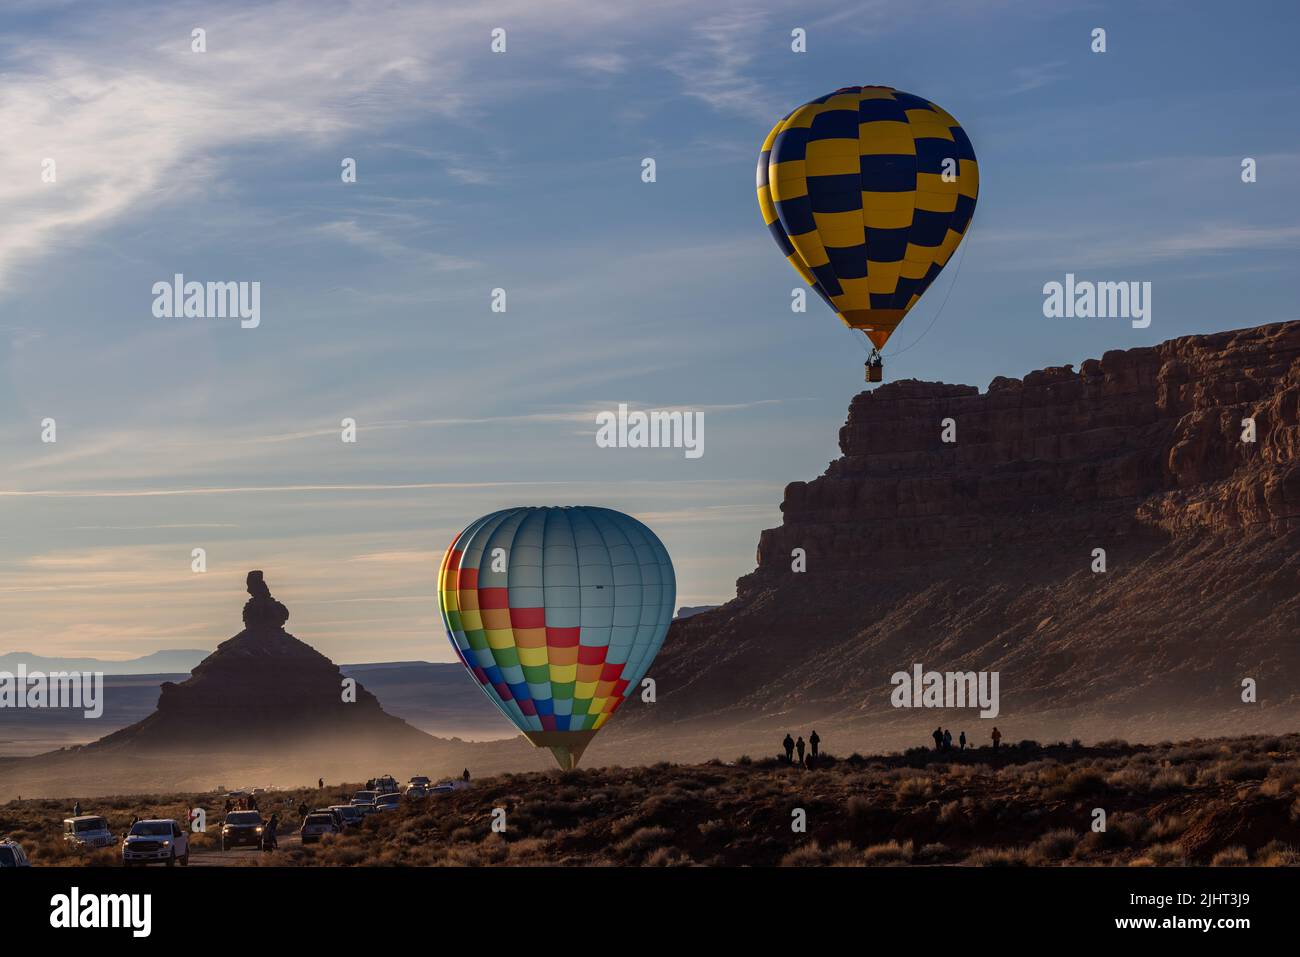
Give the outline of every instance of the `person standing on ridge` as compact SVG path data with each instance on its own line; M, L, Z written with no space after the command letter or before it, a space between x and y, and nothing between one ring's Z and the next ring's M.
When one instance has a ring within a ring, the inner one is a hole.
M963 730L959 737L959 742L960 750L964 751L966 744L966 736Z
M795 742L788 732L783 741L783 747L785 752L787 763L793 763L793 754Z
M940 750L942 745L942 729L937 727L931 735L935 743L934 746L936 751Z
M79 800L74 803L73 814L74 817L81 815L81 806Z
M804 764L805 744L803 737L801 735L796 742L796 748L798 756L798 761L801 766Z
M997 727L994 727L991 734L994 750L997 750L1002 736Z
M820 738L814 728L808 740L810 746L812 758L817 758L819 751Z
M323 788L324 785L323 778L318 778L318 790Z
M470 780L470 773L466 767L462 773L462 781L468 783Z
M943 740L943 750L947 751L951 749L952 741L952 736L950 730L945 729L943 735L942 742Z

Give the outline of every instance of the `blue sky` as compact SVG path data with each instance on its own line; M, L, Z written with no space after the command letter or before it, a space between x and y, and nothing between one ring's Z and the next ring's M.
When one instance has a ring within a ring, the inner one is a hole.
M964 246L889 344L886 376L975 384L1182 335L1296 318L1294 275L1300 236L1300 135L1293 45L1300 17L1294 4L924 2L691 4L614 2L351 4L298 1L263 5L8 3L0 22L0 649L126 658L166 647L208 647L237 630L244 571L259 566L292 613L289 628L337 660L452 659L437 616L434 566L449 539L473 518L504 505L594 503L629 511L658 531L677 564L680 604L723 602L752 567L759 530L777 524L784 484L817 476L832 458L849 399L863 387L860 346L814 298L804 316L789 312L794 277L763 227L753 195L756 150L773 121L795 106L846 84L887 84L937 102L963 122L981 163L981 198ZM618 405L704 411L706 453L596 448L594 415ZM151 285L180 271L189 279L262 283L262 324L153 318ZM1151 281L1153 322L1044 319L1042 285L1070 272L1084 279ZM339 441L342 417L358 420L357 444ZM1258 183L1241 183L1241 158L1258 160ZM808 53L789 52L792 28L808 31ZM357 159L358 183L340 182L342 158ZM190 572L192 548L207 549L208 573ZM57 420L58 443L40 442L42 418ZM193 27L207 30L207 53L189 52ZM507 30L507 53L489 51L492 28ZM505 315L488 309L494 287L508 291ZM1107 53L1090 52L1092 28L1107 30ZM640 181L642 158L656 159L657 183ZM40 181L43 158L56 159L57 182Z

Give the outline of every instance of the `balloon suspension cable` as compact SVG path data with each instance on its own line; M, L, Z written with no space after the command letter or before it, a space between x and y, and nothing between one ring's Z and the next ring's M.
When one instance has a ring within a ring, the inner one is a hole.
M906 352L921 342L931 330L944 310L958 279L960 272L970 240L968 231L959 248L960 256L954 270L952 279L944 299L924 331L912 342L903 348L883 356L887 358L893 358Z

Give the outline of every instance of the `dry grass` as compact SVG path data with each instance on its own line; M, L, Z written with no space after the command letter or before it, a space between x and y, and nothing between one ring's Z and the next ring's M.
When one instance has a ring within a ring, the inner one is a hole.
M527 866L552 865L675 866L705 865L862 866L938 865L1295 866L1300 856L1300 734L1276 738L1099 748L1068 745L900 754L839 759L829 755L811 772L770 758L692 766L661 766L500 775L476 781L474 787L372 817L358 832L249 859L249 865L332 866ZM113 865L119 860L117 849L86 853L63 845L59 827L72 802L29 800L0 806L0 833L17 837L37 865ZM133 815L184 818L189 806L208 805L210 827L220 822L214 795L170 795L83 802L85 812L105 814L119 836ZM296 806L336 803L347 788L281 793L262 801L280 809L284 831L297 826ZM215 831L194 837L196 854L215 843ZM1092 830L1096 807L1106 811L1106 830ZM491 829L497 809L505 812L506 832ZM806 832L791 829L798 808L807 820Z

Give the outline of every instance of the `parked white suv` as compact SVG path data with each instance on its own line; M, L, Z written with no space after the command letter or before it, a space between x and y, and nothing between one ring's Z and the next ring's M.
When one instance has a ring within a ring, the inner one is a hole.
M154 862L165 862L169 867L178 861L184 866L188 866L189 858L188 835L178 822L169 819L139 820L131 828L122 845L122 857L124 866Z
M78 846L96 848L110 846L116 842L109 829L107 821L103 816L91 815L82 815L63 820L64 828L63 837L65 841Z

